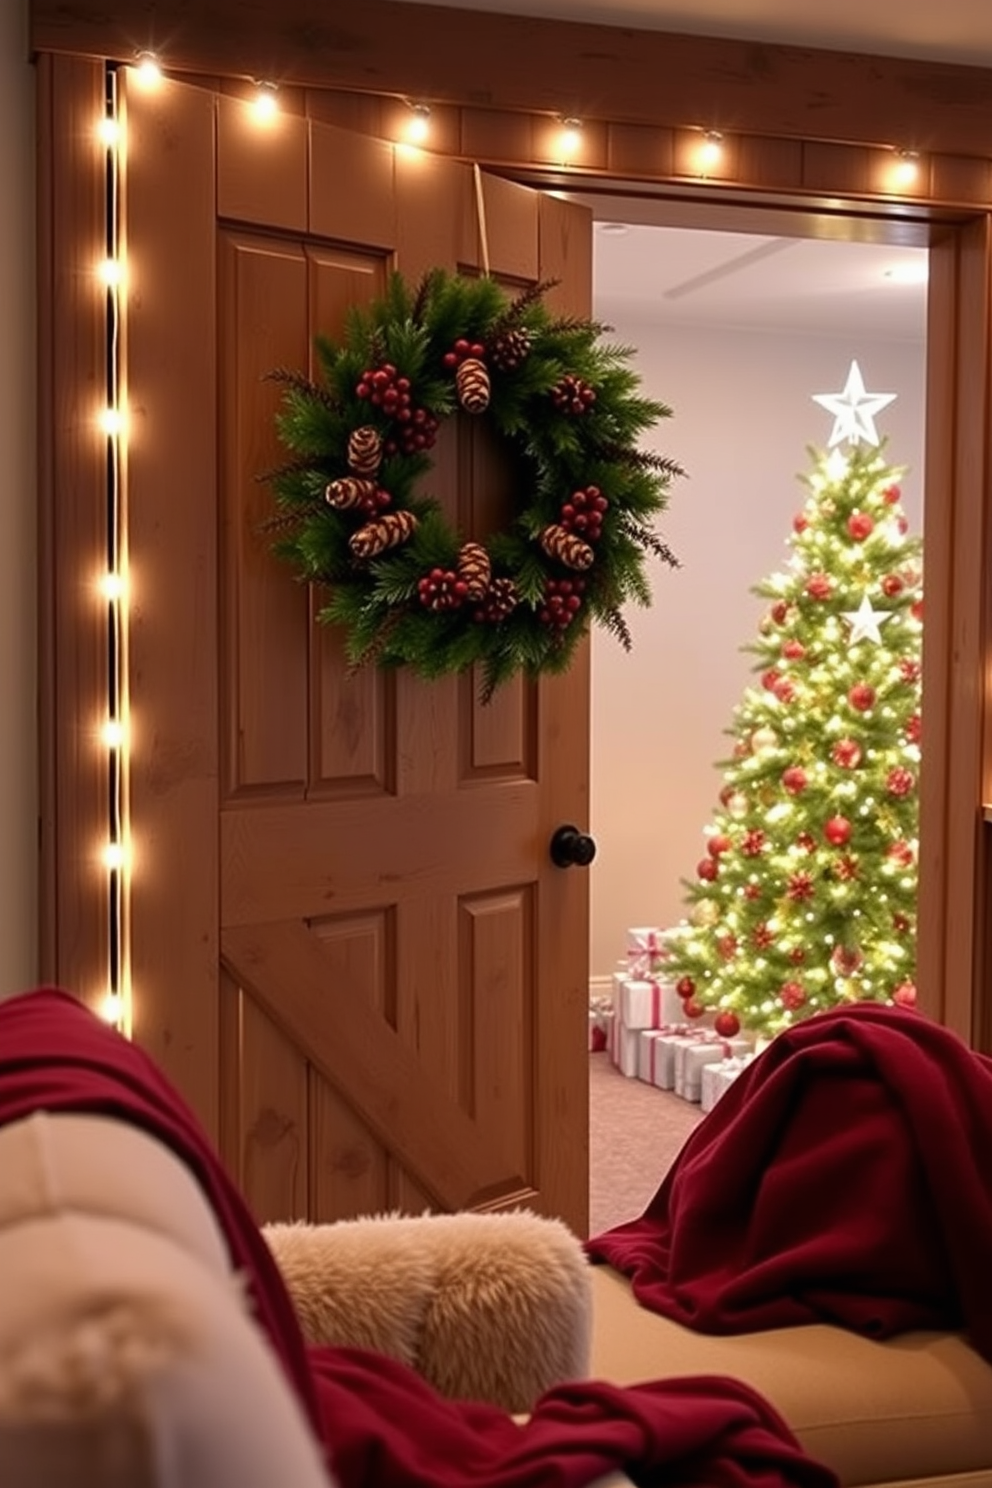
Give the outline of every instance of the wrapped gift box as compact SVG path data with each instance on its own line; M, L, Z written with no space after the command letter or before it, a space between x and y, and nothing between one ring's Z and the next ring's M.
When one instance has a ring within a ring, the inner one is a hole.
M681 1041L675 1051L675 1093L690 1102L701 1102L702 1090L702 1072L707 1065L718 1064L726 1058L743 1056L750 1052L750 1042L744 1038L724 1039L715 1034L698 1034L693 1038Z
M640 1030L655 1029L682 1021L683 1016L682 1005L673 985L652 978L643 980L623 977L619 985L619 1017L627 1028Z
M641 1076L660 1089L674 1090L676 1055L678 1047L698 1038L696 1030L667 1028L655 1031L640 1031L639 1066L642 1059L646 1074ZM650 1044L645 1052L646 1033L650 1034Z
M701 1083L701 1107L704 1112L709 1112L741 1072L752 1061L753 1053L742 1057L733 1056L718 1063L706 1065L702 1070Z
M667 955L664 933L658 927L634 927L627 930L626 963L626 974L636 979L651 976L660 969Z
M626 1028L619 1020L613 1019L612 1059L617 1068L627 1077L636 1077L638 1072L638 1062L640 1031Z

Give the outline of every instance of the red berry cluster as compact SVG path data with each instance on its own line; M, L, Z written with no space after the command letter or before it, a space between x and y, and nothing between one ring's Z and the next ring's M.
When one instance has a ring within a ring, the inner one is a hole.
M410 379L399 376L393 363L386 363L379 367L365 370L355 388L356 395L380 409L395 424L395 432L383 442L384 453L391 456L397 453L410 454L431 448L435 442L439 421L427 409L412 406Z
M457 609L466 598L467 585L455 572L436 567L418 581L418 593L421 604L435 612Z
M451 350L444 354L441 361L446 369L455 369L460 363L469 358L483 359L486 353L486 348L482 343L470 342L465 338L459 338L454 344Z
M547 579L541 609L537 612L540 622L555 629L564 630L572 622L581 607L581 596L585 586L584 579Z
M389 506L393 500L389 491L377 486L373 493L363 498L359 504L358 509L371 516L375 515Z
M589 412L596 400L596 390L582 379L567 373L551 391L550 396L556 410L572 415L580 415Z
M568 501L561 506L560 525L568 531L580 535L586 542L595 543L601 535L604 514L608 509L609 503L597 486L591 485L586 488L574 491Z

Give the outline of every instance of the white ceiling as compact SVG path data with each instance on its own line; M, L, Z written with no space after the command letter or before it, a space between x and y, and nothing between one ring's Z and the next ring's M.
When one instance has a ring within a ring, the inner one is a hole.
M622 202L616 201L611 219L594 224L594 271L597 315L606 320L616 317L625 324L640 316L670 323L765 330L781 333L884 339L919 343L925 338L926 282L904 283L897 277L909 270L925 271L927 255L922 249L662 227L623 223Z
M596 0L434 0L456 8L752 40L894 56L926 58L985 67L992 66L992 3L988 0L878 0L720 0Z

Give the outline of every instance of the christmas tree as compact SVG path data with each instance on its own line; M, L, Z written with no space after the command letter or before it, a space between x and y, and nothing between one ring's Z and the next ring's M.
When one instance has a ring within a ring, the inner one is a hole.
M754 589L770 603L753 646L758 680L734 711L734 756L721 764L724 782L694 881L686 882L688 917L671 937L669 967L690 1018L715 1011L717 1029L728 1037L742 1027L771 1034L810 1014L853 1000L913 1003L921 701L922 543L909 534L898 482L904 472L888 463L873 419L895 395L867 393L855 361L842 394L815 396L836 418L827 451L812 450L805 505L794 520L789 565Z

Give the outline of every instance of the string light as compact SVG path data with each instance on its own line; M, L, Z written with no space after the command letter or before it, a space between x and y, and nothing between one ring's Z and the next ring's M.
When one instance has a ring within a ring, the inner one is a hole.
M98 122L96 131L99 142L108 149L115 148L120 141L121 133L119 121L114 117L103 117Z
M430 120L431 112L429 106L422 104L415 104L410 106L410 117L407 123L405 134L407 143L417 146L423 146L430 136L431 128Z
M100 262L97 268L97 273L100 280L107 288L122 286L124 273L123 264L117 258L106 258Z
M910 150L901 150L896 152L896 160L891 171L891 184L894 189L906 190L917 182L920 172L920 160L917 152Z
M713 170L721 161L723 157L723 135L717 131L707 131L704 136L699 149L698 159L701 173L706 174Z

